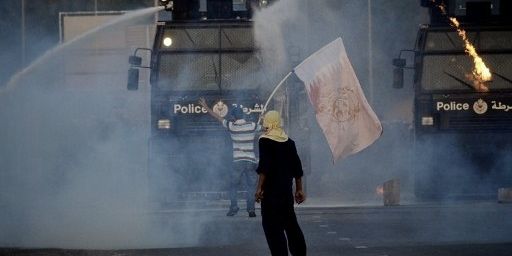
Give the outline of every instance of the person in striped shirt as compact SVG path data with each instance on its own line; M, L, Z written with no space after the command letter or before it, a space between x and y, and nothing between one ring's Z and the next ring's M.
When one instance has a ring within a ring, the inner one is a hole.
M237 214L239 210L237 199L237 191L244 179L247 187L247 193L246 197L247 207L247 211L250 217L256 217L255 208L255 200L254 196L257 176L255 171L257 166L257 159L254 150L254 140L257 133L261 130L261 126L254 122L245 120L243 110L237 106L231 110L232 120L227 120L216 113L207 105L204 98L200 98L199 104L206 109L208 113L219 121L229 131L233 146L233 165L234 169L230 178L230 189L229 193L231 204L227 216L233 216Z

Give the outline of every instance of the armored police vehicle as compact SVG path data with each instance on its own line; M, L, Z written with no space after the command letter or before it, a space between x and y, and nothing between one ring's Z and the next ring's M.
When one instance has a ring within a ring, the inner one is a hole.
M482 1L460 0L455 1L423 0L422 6L430 8L431 24L420 26L414 50L401 50L399 58L394 60L394 86L399 88L403 86L403 69L412 69L414 73L414 108L413 113L415 194L420 199L474 198L495 198L499 187L512 187L512 173L510 158L512 154L512 39L511 6L510 1ZM491 78L485 81L474 78L479 56L490 72ZM477 56L473 56L468 48L467 43L475 47ZM407 63L408 52L412 52L412 62ZM453 22L459 22L459 32ZM465 33L466 41L461 33ZM451 21L448 17L457 19Z
M129 71L128 90L138 89L139 71L143 62L137 52L151 51L150 70L151 96L151 137L149 143L149 182L155 199L162 203L193 199L227 199L227 193L232 172L232 143L228 132L215 118L211 117L199 103L200 98L204 98L213 111L227 120L231 119L230 112L233 107L241 107L247 121L257 121L262 112L263 106L269 95L269 91L261 88L270 86L261 71L262 63L255 44L252 17L253 8L264 8L270 1L222 0L198 0L164 1L159 2L166 7L166 11L159 14L153 49L137 49L135 54L129 58L132 65Z

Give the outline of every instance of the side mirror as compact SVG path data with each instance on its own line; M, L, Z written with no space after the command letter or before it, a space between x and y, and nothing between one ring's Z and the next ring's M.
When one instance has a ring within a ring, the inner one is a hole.
M393 66L402 68L406 66L406 59L399 58L395 58L394 60L393 58Z
M142 68L146 68L151 69L151 67L149 66L142 66L142 57L137 56L137 52L140 50L150 51L148 52L152 53L152 50L148 48L136 48L133 55L129 56L129 60L128 61L130 65L128 72L127 89L130 90L138 90L139 84L139 69ZM162 1L165 2L170 2L168 1Z
M130 56L129 57L129 64L132 66L140 67L142 62L142 58L134 55Z
M127 89L130 90L138 90L139 82L139 69L137 68L131 68L128 70L128 74Z
M404 78L404 69L400 67L395 67L393 71L393 88L399 89L403 88Z
M393 71L393 88L397 88L398 89L403 88L404 72L404 68L406 65L406 59L396 58L394 59L393 60L393 66L395 66L394 70Z

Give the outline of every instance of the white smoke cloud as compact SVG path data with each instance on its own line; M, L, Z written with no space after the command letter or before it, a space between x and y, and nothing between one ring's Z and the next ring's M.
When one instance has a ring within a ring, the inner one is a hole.
M88 77L85 88L77 88L75 82L84 83L78 76L73 80L63 80L62 73L73 67L84 68L73 47L56 50L14 79L13 84L0 92L0 120L8 120L0 126L0 217L0 246L87 248L124 248L192 246L217 238L223 243L232 243L232 237L238 236L249 239L246 230L233 230L211 222L212 218L221 218L225 213L206 214L199 212L155 212L153 196L175 198L178 187L187 185L183 178L163 171L148 178L149 102L149 87L142 87L135 93L126 91L126 59L107 60L98 66L113 68L114 75L110 76L99 73ZM339 36L343 38L350 58L367 95L370 91L368 59L369 55L368 29L372 27L373 65L374 82L372 105L384 122L384 134L377 143L361 153L333 165L328 147L311 111L307 111L302 118L309 124L308 130L293 136L298 145L307 144L303 138L310 137L309 151L311 162L311 173L307 177L308 205L320 205L381 204L381 199L375 195L375 187L390 179L400 178L405 199L412 195L414 187L414 174L411 170L411 143L412 87L401 91L391 90L391 60L399 50L412 47L418 23L426 22L425 10L420 10L417 1L373 1L372 26L368 26L367 1L353 0L342 1L280 0L254 15L256 41L261 49L263 71L258 79L263 85L262 90L270 92L280 79L304 58ZM111 32L134 23L127 20L94 34L73 46L78 46L99 38L107 38ZM462 155L453 155L453 159L460 159L456 175L473 166ZM182 159L174 159L172 163L176 169L185 169L192 164ZM218 150L212 149L210 162L220 165ZM166 191L152 191L151 181L157 181ZM191 142L188 147L204 150L205 145ZM213 167L197 178L212 177ZM509 152L504 153L500 163L507 165ZM121 55L127 57L134 49L124 49ZM470 177L465 182L477 184L478 178Z
M414 42L414 35L403 35L415 30L415 26L422 21L426 22L425 16L413 16L403 11L403 1L388 2L384 4L372 0L372 22L369 26L368 1L310 1L282 0L275 3L269 8L257 13L255 17L256 39L262 49L263 59L267 66L274 85L290 70L308 56L337 37L343 38L349 56L368 99L373 89L372 107L376 110L386 129L381 139L368 149L341 162L333 164L328 147L311 111L303 113L307 118L310 128L307 134L296 135L298 141L309 136L311 143L311 174L307 176L308 192L311 197L310 204L380 204L382 199L375 195L375 188L389 179L400 178L404 187L403 193L410 197L412 186L411 181L410 162L407 148L412 145L406 142L411 140L407 122L411 122L412 101L403 99L412 99L412 90L392 91L391 84L391 60L400 49L406 48ZM369 84L370 50L372 50L374 84ZM419 8L416 3L408 3L408 8ZM408 29L402 28L406 22L413 24ZM390 38L391 34L399 34L404 36ZM372 38L370 48L369 35L370 29Z

